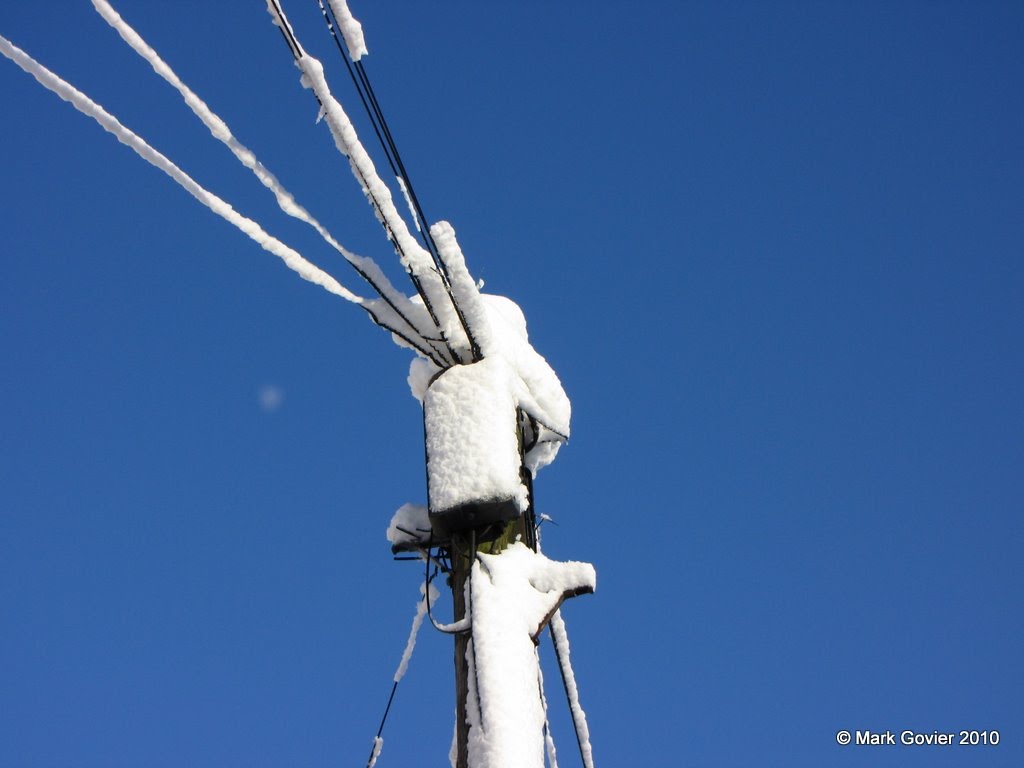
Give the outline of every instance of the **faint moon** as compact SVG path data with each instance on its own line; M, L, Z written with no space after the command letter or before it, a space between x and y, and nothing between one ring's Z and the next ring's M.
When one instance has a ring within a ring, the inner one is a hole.
M259 402L261 410L266 413L272 413L276 411L281 407L284 397L283 392L279 387L272 385L263 385L259 391Z

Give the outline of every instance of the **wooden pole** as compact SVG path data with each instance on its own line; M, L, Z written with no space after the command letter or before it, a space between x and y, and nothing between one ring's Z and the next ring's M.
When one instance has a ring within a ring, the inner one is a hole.
M470 632L460 632L454 635L454 657L456 700L456 768L468 768L468 746L469 728L467 707L469 691L469 676L468 654L470 638ZM461 535L453 535L451 556L452 572L451 584L453 593L454 619L460 622L466 615L465 587L469 578L472 561L469 552L470 543L466 537Z
M524 514L502 526L489 526L479 531L464 531L452 535L450 556L452 567L451 583L453 594L454 620L459 621L466 616L467 608L465 594L477 548L487 553L498 554L518 539L534 547L533 514ZM469 694L469 668L468 655L472 636L471 631L464 631L454 635L454 657L456 700L456 759L455 768L470 768L468 746L470 727L468 720Z

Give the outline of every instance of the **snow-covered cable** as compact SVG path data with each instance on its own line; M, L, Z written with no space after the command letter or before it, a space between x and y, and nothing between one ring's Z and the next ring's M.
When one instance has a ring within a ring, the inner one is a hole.
M418 243L396 208L390 189L378 175L372 160L361 143L355 129L340 103L334 98L326 81L322 64L306 52L296 36L278 0L267 0L268 9L275 23L284 33L302 74L301 83L315 94L338 150L349 160L354 175L393 242L402 264L410 275L456 362L461 362L469 349L469 343L443 274L434 263L433 256Z
M422 596L417 605L416 613L413 620L412 625L400 663L394 675L394 682L399 682L405 674L416 643L417 635L427 611L428 599L427 592L431 594L432 599L436 600L439 595L438 590L430 583L419 585Z
M383 737L377 736L374 740L373 747L367 764L367 768L374 768L374 767L381 752L383 744Z
M569 642L564 621L559 610L556 610L550 618L549 625L557 659L571 711L575 731L584 768L593 768L593 757L589 731L585 714L580 703L578 691L571 663Z
M382 734L399 683L406 673L415 645L418 633L428 609L431 597L436 598L438 593L435 587L428 582L420 585L420 589L422 597L418 602L416 612L414 616L409 636L397 669L394 675L392 688L374 740L370 756L366 768L373 768L382 748L383 741Z
M327 0L333 13L346 44L351 60L355 62L360 60L364 56L369 54L366 46L361 23L355 19L348 7L346 0Z
M148 162L164 172L180 185L196 199L247 235L264 249L280 258L290 268L302 277L351 302L362 305L365 300L348 290L334 278L307 260L299 253L268 233L256 222L240 214L228 203L203 187L165 156L153 148L139 136L121 124L112 114L0 35L0 52L32 76L42 85L89 117Z
M250 169L263 186L273 193L280 209L285 213L308 224L358 272L398 314L401 324L397 330L419 342L417 346L422 351L430 348L423 339L424 331L414 326L410 318L413 312L408 298L395 289L379 267L372 259L356 255L345 248L311 215L258 159L250 149L237 140L224 120L212 111L205 102L190 89L158 54L118 13L107 0L93 0L94 8L134 51L147 61L156 73L178 91L186 104L208 129L215 138L225 144L242 165Z

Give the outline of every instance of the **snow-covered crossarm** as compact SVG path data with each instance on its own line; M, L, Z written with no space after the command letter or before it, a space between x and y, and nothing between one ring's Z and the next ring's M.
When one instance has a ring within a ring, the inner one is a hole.
M539 667L535 640L547 621L567 597L594 591L597 577L592 565L578 562L555 562L521 544L516 544L499 555L479 555L473 566L467 597L471 617L472 637L467 657L469 665L469 764L475 768L543 768L545 747L543 734L545 713L538 685Z
M55 74L5 38L0 37L0 52L32 76L42 85L92 119L145 160L165 173L201 203L236 227L267 251L279 257L290 268L302 277L347 300L362 305L365 300L348 290L334 278L308 261L299 253L268 233L256 222L240 214L228 203L202 186L170 160L125 126L98 104Z

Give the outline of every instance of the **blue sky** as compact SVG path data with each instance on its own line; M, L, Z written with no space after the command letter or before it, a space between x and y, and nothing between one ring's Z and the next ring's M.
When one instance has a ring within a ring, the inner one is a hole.
M574 404L573 440L536 482L538 508L559 522L544 531L549 556L595 563L599 589L564 609L599 766L1011 766L1023 762L1021 701L1024 312L1024 8L1014 3L683 3L429 4L405 2L353 4L368 36L368 68L428 216L453 222L473 273L524 307L535 347L555 366ZM404 381L409 358L355 308L304 282L4 59L0 71L5 118L0 124L0 354L0 766L201 766L360 765L365 761L418 598L418 567L391 561L383 530L400 503L425 500L421 414ZM401 273L374 221L261 3L118 3L118 9L345 245ZM0 32L93 97L212 189L354 288L357 281L312 235L277 212L272 200L83 1L7 8ZM445 765L453 709L449 638L424 630L388 723L381 765ZM1001 730L999 747L839 747L837 730ZM360 118L350 84L312 1L285 5L306 47L325 62L336 95ZM577 764L554 668L544 656L562 765ZM281 394L275 410L260 406L268 388Z

